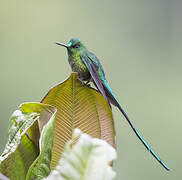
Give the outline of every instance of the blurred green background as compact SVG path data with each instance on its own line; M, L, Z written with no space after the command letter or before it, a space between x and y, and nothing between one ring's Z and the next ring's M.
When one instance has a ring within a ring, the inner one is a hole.
M35 0L27 1L21 0L15 1L5 0L7 1L0 0L0 80L1 84L0 93L1 120L0 131L0 150L3 150L7 137L8 120L12 112L17 108L20 103L30 101L40 101L51 87L67 78L71 71L67 59L66 49L54 45L54 41L67 42L74 37L80 38L89 48L93 52L98 56L105 70L106 76L118 99L125 109L137 128L153 148L162 158L172 170L168 172L161 167L146 150L142 144L140 143L123 117L117 109L113 107L117 137L117 146L118 158L114 164L114 168L117 173L117 180L140 180L144 179L151 180L174 180L181 179L182 175L181 167L182 157L182 144L181 140L182 134L182 107L181 103L182 99L182 83L181 79L182 73L181 49L182 45L181 36L182 25L181 21L182 15L182 1L172 0L130 0L100 1L96 0L88 1Z

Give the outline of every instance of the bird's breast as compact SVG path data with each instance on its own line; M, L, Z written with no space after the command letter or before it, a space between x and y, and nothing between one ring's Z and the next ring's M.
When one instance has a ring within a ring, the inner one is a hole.
M80 56L76 56L78 57L69 57L69 58L68 60L73 72L77 72L80 79L84 81L86 81L90 79L90 74L87 67L86 66L81 59Z

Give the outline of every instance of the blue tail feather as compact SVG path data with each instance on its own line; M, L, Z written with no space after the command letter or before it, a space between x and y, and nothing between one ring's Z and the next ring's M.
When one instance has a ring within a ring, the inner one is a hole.
M104 79L103 84L107 93L111 97L115 104L119 109L124 116L134 132L135 132L136 135L140 140L146 148L153 156L165 169L169 171L170 170L169 168L158 156L151 148L148 144L139 133L136 129L127 115L117 100L106 80L105 81Z

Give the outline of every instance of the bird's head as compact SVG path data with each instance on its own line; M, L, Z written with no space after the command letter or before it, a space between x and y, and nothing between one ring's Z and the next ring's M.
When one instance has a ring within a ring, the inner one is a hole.
M86 48L80 40L81 39L74 38L72 39L67 43L69 44L64 44L57 42L56 43L56 44L67 48L68 52L68 54L72 55L79 54L86 49Z

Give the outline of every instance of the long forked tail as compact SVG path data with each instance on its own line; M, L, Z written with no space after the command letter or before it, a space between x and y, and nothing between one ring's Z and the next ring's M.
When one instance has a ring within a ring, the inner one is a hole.
M121 112L124 116L127 121L136 135L140 140L146 148L152 155L165 169L169 171L170 169L168 167L159 157L152 149L143 138L136 129L131 121L124 110L123 109L117 100L106 80L103 83L105 91L106 91L106 93L109 97L110 100L111 98L111 103L112 103L118 107Z

